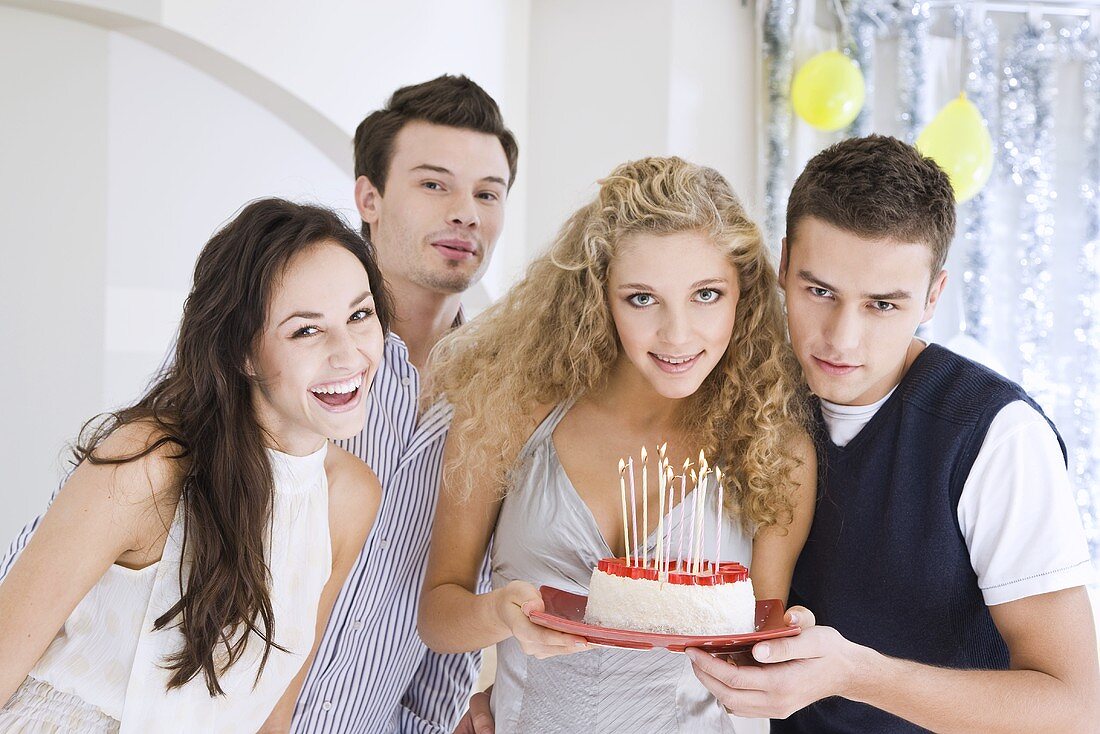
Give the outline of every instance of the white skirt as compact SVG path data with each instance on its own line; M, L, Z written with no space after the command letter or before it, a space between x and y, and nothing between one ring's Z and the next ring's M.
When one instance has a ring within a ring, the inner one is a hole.
M47 683L28 677L0 711L0 732L6 734L118 734L121 723L75 695L58 691Z

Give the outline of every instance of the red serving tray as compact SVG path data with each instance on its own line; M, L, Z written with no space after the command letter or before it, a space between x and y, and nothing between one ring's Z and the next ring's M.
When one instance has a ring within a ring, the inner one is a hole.
M756 604L756 632L732 635L680 635L644 632L601 627L583 622L588 597L548 586L541 586L540 591L546 611L530 613L531 620L548 628L584 637L592 644L631 649L643 649L662 648L681 653L689 646L713 653L729 653L746 651L759 641L799 635L800 627L785 624L785 608L781 599L758 600Z

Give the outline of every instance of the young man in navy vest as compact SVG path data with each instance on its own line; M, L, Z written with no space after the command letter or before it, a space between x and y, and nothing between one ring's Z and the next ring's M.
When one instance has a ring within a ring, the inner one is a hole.
M774 717L772 732L904 732L924 730L974 732L1100 731L1100 678L1095 631L1085 585L1092 580L1092 568L1065 464L1064 447L1054 427L1020 387L989 370L915 336L918 325L931 318L945 281L944 264L955 226L955 202L944 172L910 146L892 138L872 136L842 141L816 156L793 185L779 277L786 296L791 341L814 396L820 484L814 524L792 579L791 601L802 635L756 645L752 655L761 665L738 665L691 650L696 674L733 713Z

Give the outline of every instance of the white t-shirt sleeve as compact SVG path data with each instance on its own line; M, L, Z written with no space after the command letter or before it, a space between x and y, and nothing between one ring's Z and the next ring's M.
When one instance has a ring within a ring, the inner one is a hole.
M1093 583L1095 576L1071 483L1056 436L1042 415L1023 401L1013 402L1001 409L992 422L963 488L958 507L958 521L987 606L1005 603L1040 594Z

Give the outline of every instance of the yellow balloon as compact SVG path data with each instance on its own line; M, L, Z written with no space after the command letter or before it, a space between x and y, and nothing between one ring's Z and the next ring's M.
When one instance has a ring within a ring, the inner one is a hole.
M849 125L855 118L863 106L865 95L864 79L859 66L855 61L835 49L817 54L806 62L794 76L791 91L791 99L795 112L813 127L828 131L834 131Z
M924 129L916 140L916 147L923 154L933 159L949 176L957 202L962 203L973 197L988 182L993 166L993 143L989 132L977 107L965 97L964 93L948 103Z

